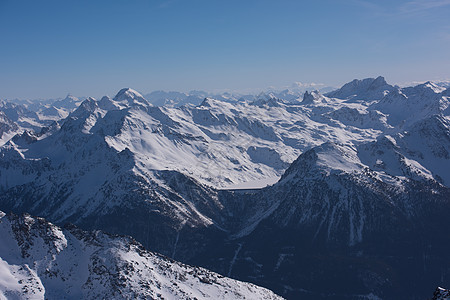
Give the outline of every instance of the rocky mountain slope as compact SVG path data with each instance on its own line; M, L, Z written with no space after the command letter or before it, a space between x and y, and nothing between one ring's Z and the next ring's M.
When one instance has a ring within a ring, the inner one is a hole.
M434 293L432 300L446 300L450 299L450 291L447 289L442 288L438 287Z
M0 212L0 233L2 240L0 247L0 297L8 299L60 299L69 297L75 299L128 299L132 298L163 299L283 299L270 291L252 284L230 279L204 269L183 264L144 249L141 245L131 238L122 236L112 236L99 231L87 232L71 226L62 229L40 218L35 218L26 214L21 216Z

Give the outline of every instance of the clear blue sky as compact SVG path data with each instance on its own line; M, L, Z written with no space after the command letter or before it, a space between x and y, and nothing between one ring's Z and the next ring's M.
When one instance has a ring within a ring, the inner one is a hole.
M42 1L0 0L0 98L22 98L63 97L68 93L87 96L114 95L121 87L131 87L145 93L157 89L187 91L193 89L213 90L218 89L242 90L288 85L294 81L323 83L336 86L353 79L383 75L391 84L412 81L450 79L450 0L387 1L383 0L320 0L310 1L288 0L154 0L89 1L75 0Z

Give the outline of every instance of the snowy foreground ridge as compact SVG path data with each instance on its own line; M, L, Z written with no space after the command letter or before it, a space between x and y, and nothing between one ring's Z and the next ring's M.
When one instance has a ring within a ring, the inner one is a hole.
M99 231L87 232L72 226L62 229L40 218L34 218L26 214L21 216L0 212L0 235L2 241L0 245L0 299L138 299L283 299L269 290L250 284L227 278L201 268L185 265L144 249L139 243L128 237L108 235Z

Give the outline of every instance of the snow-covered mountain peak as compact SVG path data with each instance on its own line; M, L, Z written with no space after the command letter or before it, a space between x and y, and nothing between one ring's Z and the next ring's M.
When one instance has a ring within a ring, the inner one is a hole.
M419 86L430 89L435 93L439 93L443 92L446 88L435 83L431 81L428 81L420 85L417 86Z
M204 107L210 107L214 106L218 101L219 103L219 101L209 97L207 97L197 106Z
M94 98L90 97L86 99L85 99L75 111L70 114L70 117L82 117L95 112L99 107L96 100Z
M113 99L116 102L122 105L129 106L135 106L137 105L146 107L151 106L153 106L149 103L147 101L140 93L130 88L122 88L116 95Z
M382 98L392 91L398 88L391 85L387 83L384 77L379 76L376 78L368 78L360 80L356 79L344 85L339 89L326 94L324 94L328 97L350 100L378 100Z
M292 180L296 181L301 180L306 180L323 176L327 176L331 174L350 173L360 171L363 167L357 155L357 150L352 144L341 144L330 142L326 142L307 151L299 156L286 171L281 178L280 181L284 184Z

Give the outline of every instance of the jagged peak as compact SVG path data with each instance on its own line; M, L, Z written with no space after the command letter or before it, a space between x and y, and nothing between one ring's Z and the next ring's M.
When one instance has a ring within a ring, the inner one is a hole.
M93 111L97 108L98 108L97 102L94 97L89 97L83 101L80 105L80 107L84 108L86 110Z
M79 101L79 99L71 94L72 93L68 93L64 99L61 101Z
M211 107L220 102L222 101L208 97L206 97L200 104L199 106Z
M308 91L306 91L303 96L302 104L311 104L319 102L323 102L324 98L324 97L319 91L315 90L310 92Z
M77 109L70 114L69 117L82 118L93 113L99 108L95 99L91 97L89 97L82 102Z

